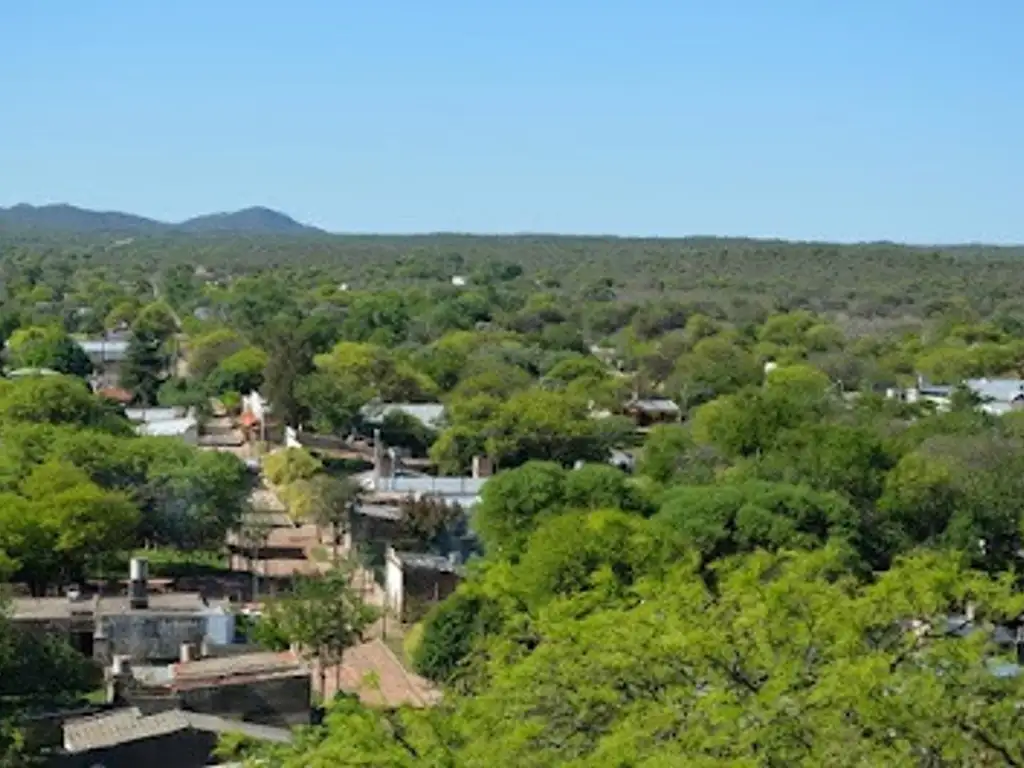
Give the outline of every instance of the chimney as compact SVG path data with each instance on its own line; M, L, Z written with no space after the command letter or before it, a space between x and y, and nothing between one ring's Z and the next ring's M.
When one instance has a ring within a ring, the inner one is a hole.
M472 477L475 479L482 479L490 477L493 473L493 463L490 457L477 455L472 458Z
M132 610L144 610L149 608L148 587L148 563L146 559L137 557L130 560L129 605Z
M188 642L183 642L180 646L180 652L179 659L180 663L185 664L195 661L197 656L197 650L195 644Z
M108 703L116 705L122 705L126 703L125 694L132 678L130 656L115 655L112 660L108 682L108 689L107 693Z

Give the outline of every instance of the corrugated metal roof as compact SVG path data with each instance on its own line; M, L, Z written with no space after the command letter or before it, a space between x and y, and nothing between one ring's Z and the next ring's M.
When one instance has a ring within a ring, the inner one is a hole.
M964 383L973 393L984 400L989 400L999 402L1010 402L1018 398L1024 398L1024 380L1018 379L983 379L968 379Z
M178 407L153 407L149 408L125 408L125 414L128 419L135 422L150 423L180 419L186 417L186 409Z
M181 437L198 426L196 419L192 417L185 417L138 424L137 429L138 434L145 436L164 437Z
M447 557L430 553L400 552L395 551L395 556L403 566L411 569L428 570L444 573L461 573L463 569L461 565L453 562Z
M85 353L91 357L97 357L104 361L117 361L125 359L128 350L129 342L126 340L104 340L89 339L79 341L78 343Z
M287 651L282 653L269 652L247 653L242 655L203 659L174 665L173 676L174 684L189 684L234 677L273 676L285 674L294 675L308 674L308 667L291 652Z
M281 743L291 742L292 733L285 729L231 720L213 715L189 712L177 709L144 716L138 708L129 708L106 714L70 721L64 725L64 747L67 752L80 753L103 749L135 741L167 735L188 729L216 733L240 733L250 738Z
M127 710L120 710L112 713L70 722L64 725L64 747L67 752L84 752L111 747L120 744L169 734L189 728L190 724L184 713L179 710L172 710L144 717L137 708Z
M670 399L666 398L649 398L645 399L638 399L630 401L626 406L648 413L679 413L680 409L678 405Z
M364 406L361 410L361 414L369 423L379 423L391 413L400 412L417 419L426 426L434 427L438 426L443 422L445 415L445 406L439 403L371 403Z

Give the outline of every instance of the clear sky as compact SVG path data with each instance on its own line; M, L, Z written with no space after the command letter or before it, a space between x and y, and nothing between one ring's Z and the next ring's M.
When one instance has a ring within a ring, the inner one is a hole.
M410 232L432 231L605 233L651 235L713 234L865 240L1024 242L1024 3L1019 0L484 0L112 0L16 2L0 2L0 204L62 202L170 219L260 204L335 231Z

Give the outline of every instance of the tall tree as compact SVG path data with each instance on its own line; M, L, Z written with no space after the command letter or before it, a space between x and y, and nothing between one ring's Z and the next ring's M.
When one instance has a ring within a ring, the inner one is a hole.
M271 407L272 417L284 425L296 427L305 421L306 411L298 394L300 380L313 371L312 351L308 339L297 329L296 325L285 320L278 320L268 329L265 347L268 355L264 379L264 390Z
M377 611L365 603L353 585L354 565L340 561L324 575L299 579L291 593L270 602L260 622L266 625L262 632L287 639L298 646L302 654L317 665L321 691L325 690L327 667L339 665L345 650L362 641L364 631L377 617Z

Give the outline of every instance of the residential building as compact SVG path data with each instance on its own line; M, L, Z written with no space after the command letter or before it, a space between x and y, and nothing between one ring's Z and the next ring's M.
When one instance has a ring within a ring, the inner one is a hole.
M678 422L681 418L682 412L678 404L669 398L659 397L642 398L635 396L623 406L623 413L633 419L638 428L646 428L658 424Z
M449 557L424 553L398 552L389 546L386 555L385 584L388 608L403 622L418 621L430 606L439 602L454 592L464 575L464 569L457 554Z
M133 558L127 596L94 596L88 599L72 589L66 597L16 598L12 600L11 615L13 622L27 630L65 636L73 647L106 665L115 657L126 657L137 663L158 663L177 659L182 643L224 645L230 644L234 637L234 619L227 601L211 601L201 593L151 593L146 560Z
M293 737L289 730L236 722L217 717L173 709L153 714L144 714L140 709L132 707L114 710L65 722L63 729L63 749L45 763L51 768L194 768L217 764L214 752L222 736L227 733L239 733L249 738L268 742L289 743Z
M114 703L137 706L146 711L174 708L241 721L280 727L307 725L311 722L311 669L293 651L275 652L230 647L221 649L214 655L204 657L210 646L183 644L179 662L165 665L121 665L110 674L111 698Z

